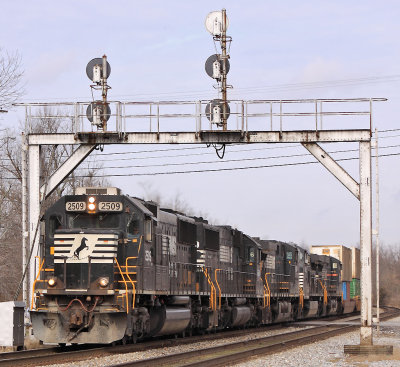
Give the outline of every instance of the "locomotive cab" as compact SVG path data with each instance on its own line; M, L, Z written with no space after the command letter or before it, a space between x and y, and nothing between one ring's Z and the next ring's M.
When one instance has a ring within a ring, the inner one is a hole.
M47 210L43 218L45 225L45 235L41 245L42 265L42 281L35 286L35 301L32 305L31 317L36 336L44 342L56 340L60 343L75 342L98 342L100 334L104 344L124 338L126 321L134 301L132 290L141 276L138 265L141 260L141 256L140 247L151 247L154 219L151 212L136 199L121 195L118 188L78 188L75 194L63 197Z

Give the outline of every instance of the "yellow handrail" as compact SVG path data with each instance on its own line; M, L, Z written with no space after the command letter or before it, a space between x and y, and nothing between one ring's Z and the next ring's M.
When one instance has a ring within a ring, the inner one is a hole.
M302 309L304 306L304 295L303 288L301 287L299 287L299 303Z
M203 266L203 271L210 286L210 291L211 289L210 296L210 306L212 310L216 310L216 302L214 297L214 293L216 297L216 290L214 285L210 277L206 268L204 267Z
M132 285L132 309L136 308L135 307L136 289L135 285L131 278L130 277L128 270L128 260L133 259L138 259L139 255L143 236L141 236L140 239L139 243L138 252L137 256L132 257L128 257L126 258L125 267L125 274L128 278L130 282ZM133 267L132 265L131 267Z
M262 276L262 270L263 262L264 261L260 262L260 270L259 268L260 274L260 279L263 285L263 308L266 308L266 304L267 290L266 286L264 282L264 280Z
M323 301L324 305L327 305L328 301L327 296L327 291L326 287L319 278L318 281L320 282L322 289L323 287L324 292Z
M219 291L219 309L221 309L221 290L220 286L218 282L217 276L217 272L222 270L224 269L215 269L215 277L216 283L218 287Z
M270 304L271 294L270 289L267 278L267 275L271 274L269 273L265 273L265 281L267 289L267 305L269 308Z
M128 290L127 283L125 279L124 275L120 266L116 257L115 259L114 257L114 261L115 260L117 265L120 272L120 274L122 278L125 285L126 291L125 295L126 301L126 312L129 313L128 295Z
M45 259L43 257L43 260L41 264L40 263L41 258L36 256L35 258L38 258L40 266L39 265L39 270L36 277L34 283L33 281L32 292L31 309L31 310L33 309L34 301L34 293L35 287L41 272Z

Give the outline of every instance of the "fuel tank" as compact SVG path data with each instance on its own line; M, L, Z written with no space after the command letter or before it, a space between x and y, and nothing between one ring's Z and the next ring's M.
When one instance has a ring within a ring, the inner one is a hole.
M189 308L181 307L168 307L162 306L153 308L150 312L150 332L151 336L156 336L174 334L180 333L184 331L188 326L190 322L191 316L191 312Z

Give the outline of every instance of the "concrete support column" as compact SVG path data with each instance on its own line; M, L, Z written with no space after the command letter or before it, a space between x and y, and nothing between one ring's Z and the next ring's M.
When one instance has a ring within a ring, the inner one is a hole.
M28 185L29 189L29 197L28 218L29 248L27 252L29 257L30 250L32 252L29 269L26 276L26 286L28 299L26 300L26 304L30 306L30 302L32 295L32 288L33 282L36 276L35 271L35 256L37 255L40 235L39 226L40 204L40 145L28 145L29 167Z
M372 279L371 263L372 245L372 198L371 175L371 142L360 142L360 238L361 260L361 326L360 345L373 344L372 331Z
M28 162L27 161L27 154L28 148L26 144L26 138L24 132L22 135L21 166L22 182L22 248L22 252L23 256L22 261L22 274L24 274L25 269L28 262L29 251L28 250L29 246L28 235L28 202L27 173ZM26 282L24 279L23 286L23 301L27 302L29 295L29 290Z

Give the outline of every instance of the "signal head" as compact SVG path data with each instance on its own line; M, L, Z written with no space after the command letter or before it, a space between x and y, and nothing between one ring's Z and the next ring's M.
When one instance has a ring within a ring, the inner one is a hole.
M219 54L214 54L209 57L206 61L205 66L205 70L207 74L208 75L212 78L218 80L221 78L221 74L223 73L223 68L225 63L225 74L229 74L228 73L230 69L230 64L228 59L223 60Z
M105 78L106 80L110 75L111 71L111 67L107 60L106 65L107 65L105 74L104 76L103 67L103 58L94 58L87 64L86 69L86 73L89 79L93 81L94 83L99 84L101 83L101 79Z
M213 11L208 14L205 21L205 26L208 32L214 36L221 36L224 31L225 33L229 25L229 21L227 16L225 12L222 11ZM225 13L225 17L224 18L224 13Z

